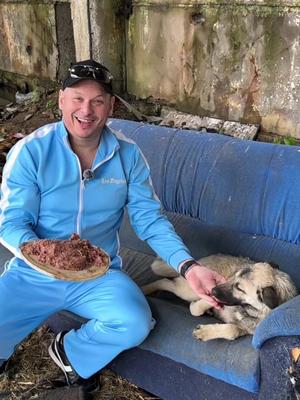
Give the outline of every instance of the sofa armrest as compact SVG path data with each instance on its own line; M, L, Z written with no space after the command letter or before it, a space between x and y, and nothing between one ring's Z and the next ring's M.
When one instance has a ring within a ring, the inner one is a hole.
M300 296L296 296L296 297L278 307L271 312L257 327L253 337L252 343L254 347L260 349L266 340L279 336L295 336L300 335Z
M291 399L296 399L294 387L288 374L288 370L291 364L290 350L295 347L300 347L300 336L279 336L266 341L262 346L260 350L260 367L261 371L260 378L260 387L258 399L263 400L269 399L276 400Z

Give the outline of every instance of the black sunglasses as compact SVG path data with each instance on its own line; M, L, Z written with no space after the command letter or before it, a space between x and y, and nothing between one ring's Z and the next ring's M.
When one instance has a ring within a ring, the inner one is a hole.
M87 65L74 65L69 68L70 76L73 78L91 78L100 82L107 84L111 83L111 82L113 78L112 74L110 72L103 68L95 67Z

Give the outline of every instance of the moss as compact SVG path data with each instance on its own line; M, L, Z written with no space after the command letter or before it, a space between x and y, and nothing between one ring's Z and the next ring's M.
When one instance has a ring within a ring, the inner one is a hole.
M128 40L130 44L133 44L136 37L136 33L137 21L134 14L129 20L128 22L127 29Z
M239 4L237 5L231 4L227 5L219 4L205 4L200 6L202 10L206 12L208 16L211 13L215 13L216 11L224 13L224 12L239 16L246 16L250 14L254 14L258 17L282 16L291 13L299 13L299 8L296 6L290 6L280 5L280 2L271 2L274 4L269 6L265 5L243 5ZM297 0L297 1L300 7L300 0Z

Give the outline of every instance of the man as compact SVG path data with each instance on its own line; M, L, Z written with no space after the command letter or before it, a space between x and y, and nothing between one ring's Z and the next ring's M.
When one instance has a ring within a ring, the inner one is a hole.
M137 234L144 240L170 265L182 273L196 292L214 306L219 306L211 296L211 290L216 284L224 282L224 278L196 263L171 225L160 213L160 205L151 186L150 173L138 146L119 133L111 131L105 124L112 113L114 104L111 73L103 66L91 59L71 65L59 96L59 104L62 114L62 121L42 127L17 143L9 153L3 173L0 226L1 243L16 255L10 261L0 279L0 365L3 370L16 345L53 313L63 309L68 310L88 319L80 329L59 333L49 348L49 354L56 364L63 370L68 384L90 385L90 378L122 351L140 344L147 336L151 328L151 314L147 301L138 287L121 269L118 234L125 207L127 207L131 222ZM74 232L105 250L111 257L110 269L104 276L84 282L73 282L54 279L35 270L22 260L19 249L20 245L27 241L45 238L67 239Z

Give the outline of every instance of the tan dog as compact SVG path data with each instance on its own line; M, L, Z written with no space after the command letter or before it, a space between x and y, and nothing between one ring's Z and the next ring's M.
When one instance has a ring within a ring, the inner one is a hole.
M201 264L218 272L226 278L227 282L214 288L212 294L224 306L220 311L214 308L204 300L200 299L192 290L186 280L169 267L161 259L156 259L151 266L154 273L165 277L142 287L143 293L148 294L158 290L165 290L173 293L182 299L190 302L190 313L195 316L200 316L209 310L216 317L226 323L223 324L198 325L193 332L194 336L203 341L220 338L231 340L244 335L253 334L257 324L269 314L272 309L297 295L297 289L287 274L267 263L261 262L257 263L247 258L236 257L220 254L209 256L198 260Z

